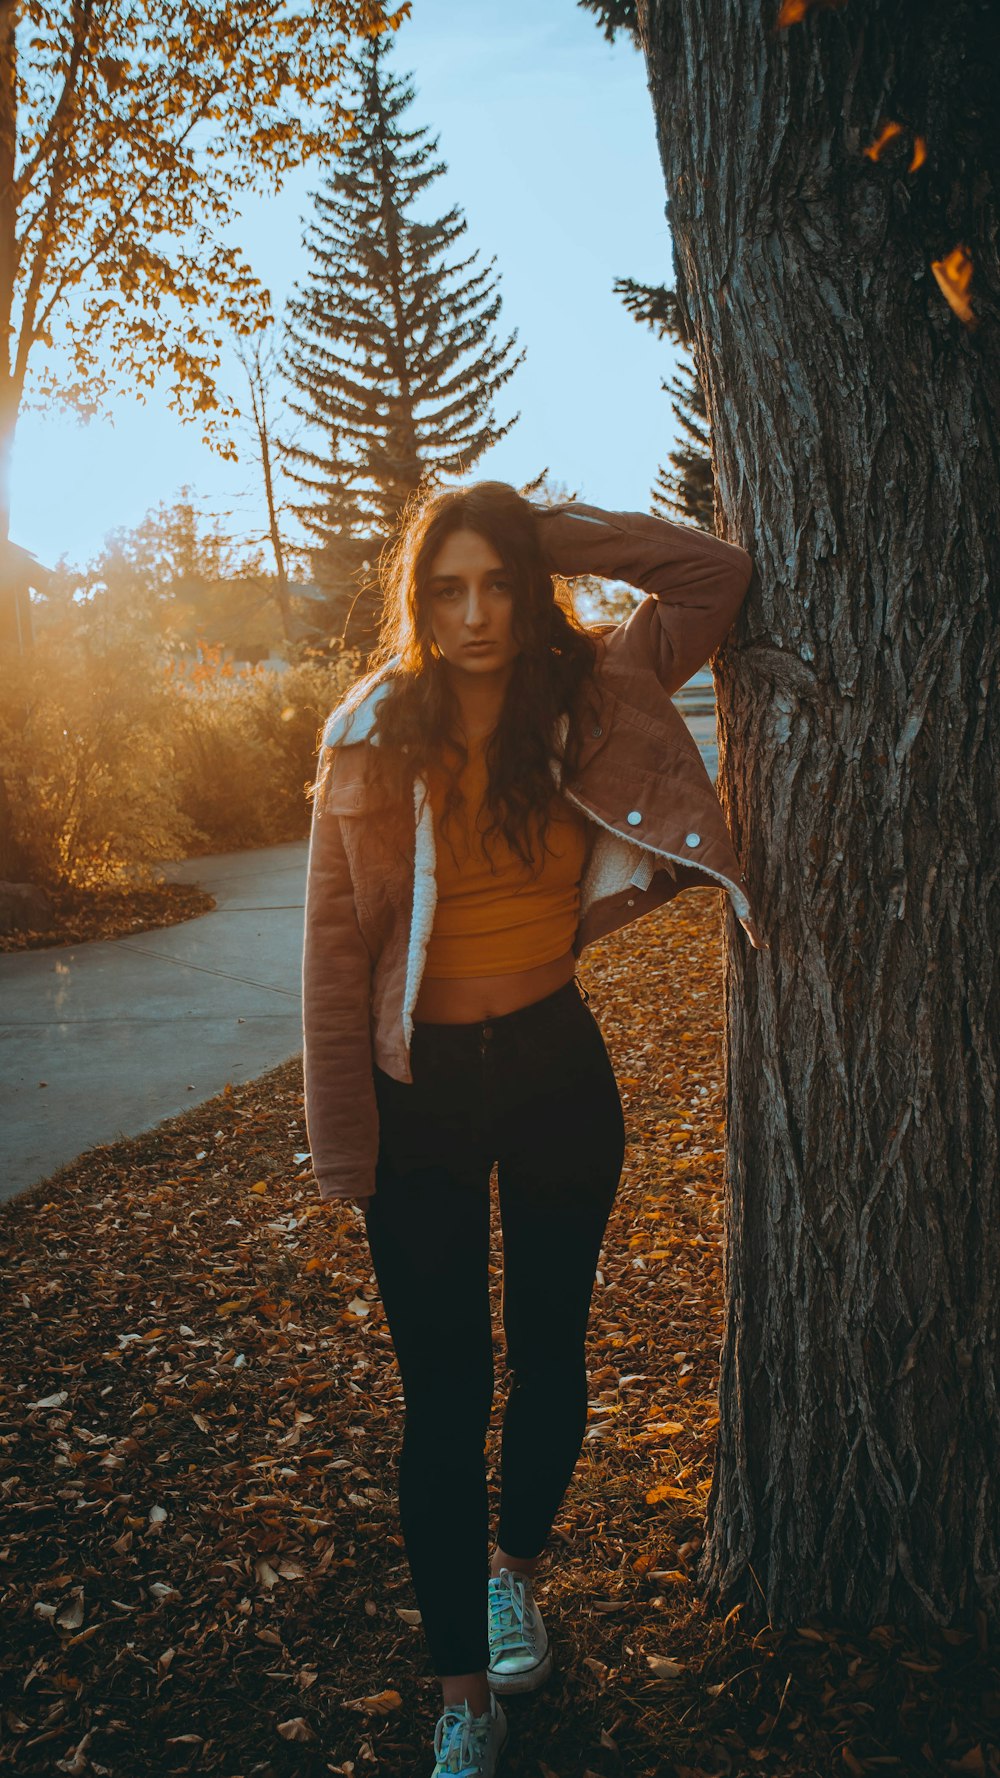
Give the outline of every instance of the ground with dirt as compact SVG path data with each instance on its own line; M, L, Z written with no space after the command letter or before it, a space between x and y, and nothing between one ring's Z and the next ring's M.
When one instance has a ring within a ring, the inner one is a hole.
M140 1138L95 1152L0 1211L4 1345L0 1382L3 1517L0 1523L0 1768L28 1775L222 1773L225 1778L430 1773L439 1694L425 1651L397 1523L394 1479L401 1424L399 1383L358 1210L319 1204L308 1166L298 1059ZM887 1623L862 1636L812 1623L763 1631L702 1607L694 1585L713 1456L722 1279L723 1084L720 896L699 891L586 951L580 969L616 1064L630 1134L626 1170L606 1236L589 1329L591 1408L585 1444L536 1583L557 1666L544 1692L510 1702L506 1778L715 1778L719 1775L1000 1774L1000 1673L984 1620L919 1640ZM496 1464L505 1388L499 1314L501 1255L495 1202L492 1280L499 1378L488 1454Z

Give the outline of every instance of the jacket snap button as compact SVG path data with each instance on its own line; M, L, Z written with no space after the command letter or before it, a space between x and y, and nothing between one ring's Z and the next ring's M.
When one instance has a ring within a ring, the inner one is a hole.
M633 810L628 813L626 817L628 824L635 826L641 822L642 818L641 812L637 810Z
M635 898L630 897L627 901L627 906L631 908L635 906Z
M600 738L603 732L602 726L596 723L592 730L592 734L593 738Z
M695 832L691 832L686 835L685 843L690 847L696 847L700 842L700 835Z

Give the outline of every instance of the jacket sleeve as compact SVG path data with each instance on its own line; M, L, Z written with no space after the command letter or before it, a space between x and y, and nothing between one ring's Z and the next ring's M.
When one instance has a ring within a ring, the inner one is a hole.
M551 508L538 508L540 542L551 572L568 578L588 574L624 581L649 595L621 627L626 645L651 656L662 686L671 695L707 662L726 636L744 599L754 567L748 552L699 528L636 512L613 512L576 502Z
M370 1007L372 962L359 927L350 870L337 815L322 805L322 787L314 799L307 870L302 978L302 1004L306 1126L320 1200L373 1196L378 1145L378 1117L374 1086Z

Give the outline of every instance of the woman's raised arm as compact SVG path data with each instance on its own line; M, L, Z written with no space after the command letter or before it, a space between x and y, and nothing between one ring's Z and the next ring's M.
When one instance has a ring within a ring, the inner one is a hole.
M537 508L541 547L552 572L568 578L587 573L626 582L650 596L625 623L639 644L651 650L659 679L668 693L678 690L711 656L727 634L744 599L752 575L753 561L746 551L703 530L639 512L606 511L579 501L548 508Z

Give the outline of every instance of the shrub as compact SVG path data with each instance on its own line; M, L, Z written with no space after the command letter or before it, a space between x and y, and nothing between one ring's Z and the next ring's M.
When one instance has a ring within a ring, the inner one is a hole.
M25 657L5 648L0 667L0 775L3 822L0 843L0 872L47 886L91 889L151 880L154 861L184 852L198 838L177 799L172 769L168 712L162 673L151 644L138 633L99 634L81 613L71 613L61 624L48 627Z
M175 684L171 738L174 774L180 807L209 849L222 850L302 838L308 833L309 809L305 792L314 775L319 731L325 716L344 693L358 667L353 657L343 656L331 663L307 663L279 672L258 667L242 674L227 670L227 664L210 657L193 675Z
M319 732L324 718L345 692L359 666L351 655L274 670L237 671L211 649L187 676L163 662L157 641L140 615L129 625L118 611L110 623L84 605L66 604L58 619L47 622L32 649L23 657L8 649L0 661L0 876L54 888L99 889L149 882L160 876L155 864L170 858L296 839L308 834L309 808L305 792L314 775Z

